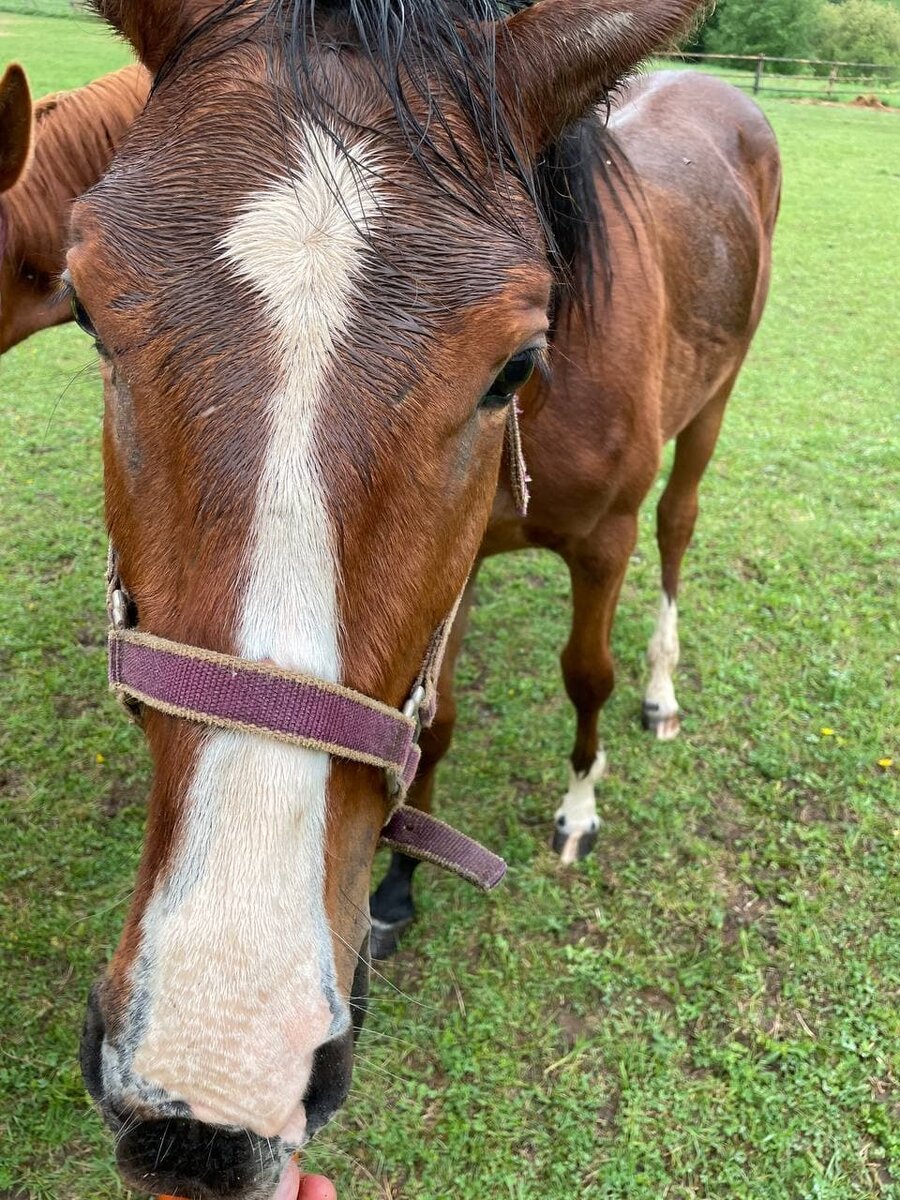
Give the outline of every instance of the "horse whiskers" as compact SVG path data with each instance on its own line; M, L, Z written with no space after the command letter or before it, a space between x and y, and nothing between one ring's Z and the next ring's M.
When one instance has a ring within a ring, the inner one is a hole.
M350 1163L366 1176L376 1186L381 1187L381 1181L357 1158L344 1148L329 1142L325 1148L329 1154L337 1155ZM345 1125L331 1122L329 1127L337 1132L358 1134L358 1131L349 1131Z
M373 967L370 961L367 963L370 973L380 979L402 999L425 1010L436 1013L442 1011L436 1007L418 1000L401 990L389 979ZM336 931L332 930L333 935L360 961L365 961L357 950Z
M63 400L76 382L92 372L99 375L99 364L96 358L92 358L74 373L58 396L48 417L44 435L45 442L41 449L46 449L46 439L49 434L51 424Z
M405 1046L411 1049L418 1049L416 1043L407 1040L381 1031L370 1027L366 1024L360 1032L360 1041L364 1040L370 1036L377 1037Z
M79 917L69 926L65 928L64 933L70 933L78 925L85 921L89 921L104 916L130 900L134 893L133 887L118 897L105 907L94 910L87 916Z
M206 1164L206 1168L208 1171L213 1149L217 1134L217 1130L214 1130L213 1135L210 1139L209 1147Z
M132 1113L124 1123L121 1129L117 1130L115 1134L115 1144L116 1148L124 1138L140 1121L140 1117L136 1113Z
M362 1057L357 1056L355 1060L355 1065L358 1069L364 1067L375 1071L380 1074L407 1085L413 1082L412 1078L403 1076L379 1066L370 1060Z

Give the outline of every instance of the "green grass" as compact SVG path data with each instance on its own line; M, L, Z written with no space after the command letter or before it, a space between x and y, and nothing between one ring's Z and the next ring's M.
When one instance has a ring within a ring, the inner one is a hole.
M900 455L896 419L898 144L894 115L766 102L784 147L787 182L772 301L707 480L697 542L688 560L682 607L684 738L670 747L646 741L634 720L658 585L650 510L616 623L619 687L602 721L613 772L602 790L603 835L593 860L563 871L548 851L549 821L564 784L572 723L558 676L557 653L566 636L567 586L560 564L550 557L505 558L486 568L462 670L460 733L440 783L441 812L509 857L509 882L488 900L426 867L419 877L420 920L374 990L350 1104L318 1141L308 1162L338 1179L342 1200L440 1200L459 1193L527 1200L846 1200L900 1197L900 890L897 875L900 823L896 770L878 764L896 752L898 712L886 689L896 661L896 509L890 492ZM0 612L2 751L0 982L0 1196L103 1200L120 1196L109 1141L87 1104L75 1062L86 988L116 941L140 846L147 762L139 739L104 693L99 384L85 339L71 328L35 337L0 362L4 595ZM21 56L45 87L70 85L107 69L119 52L88 26L0 20L7 57Z
M35 98L53 91L81 86L105 73L119 68L132 60L132 54L124 42L114 39L100 22L93 19L61 20L53 16L32 16L6 11L4 3L0 0L0 69L13 60L20 61L27 70L33 94Z

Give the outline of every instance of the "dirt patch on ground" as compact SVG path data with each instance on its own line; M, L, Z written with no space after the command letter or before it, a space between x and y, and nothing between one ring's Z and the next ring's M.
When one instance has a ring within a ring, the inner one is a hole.
M875 94L867 94L858 96L851 104L851 107L860 107L880 110L883 111L890 111L890 106L883 101Z
M96 711L101 701L95 697L91 697L64 695L54 695L52 701L54 712L57 717L67 720L79 718L91 712Z
M11 797L16 796L20 796L25 793L26 787L24 776L14 770L4 769L0 771L0 795ZM0 1200L2 1200L2 1193L0 1193Z
M900 114L900 109L887 104L876 95L870 94L858 96L855 100L847 102L831 101L812 98L800 98L792 100L791 103L802 105L835 108L840 109L861 108L890 113L896 115Z
M600 1019L598 1015L583 1016L567 1008L559 1008L556 1018L560 1033L560 1043L565 1053L572 1050L579 1041L589 1041L596 1032Z
M132 782L126 782L122 780L113 780L100 802L101 810L105 817L114 818L127 808L145 804L146 790L143 785Z

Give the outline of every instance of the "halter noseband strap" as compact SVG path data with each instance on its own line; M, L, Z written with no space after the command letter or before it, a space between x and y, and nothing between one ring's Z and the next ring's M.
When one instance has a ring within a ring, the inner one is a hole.
M133 610L121 581L115 551L110 547L107 582L109 686L134 718L145 705L171 715L209 725L263 735L384 770L394 807L380 837L383 843L410 856L442 866L486 891L495 887L506 873L506 862L470 838L425 813L405 806L405 799L421 759L418 740L421 729L431 724L437 708L437 688L443 656L462 596L435 632L405 708L398 710L346 687L261 663L174 642L129 627ZM519 438L517 401L512 401L507 429L506 454L516 506L523 516L528 501L527 478Z

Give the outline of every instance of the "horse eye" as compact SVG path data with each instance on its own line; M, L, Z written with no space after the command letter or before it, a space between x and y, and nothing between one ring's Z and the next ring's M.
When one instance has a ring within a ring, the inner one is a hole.
M75 322L83 332L98 341L97 332L89 315L83 305L77 297L73 297L72 302L72 311Z
M502 407L508 404L517 391L527 383L534 371L537 350L524 350L512 357L495 379L480 403L480 407L489 409Z

